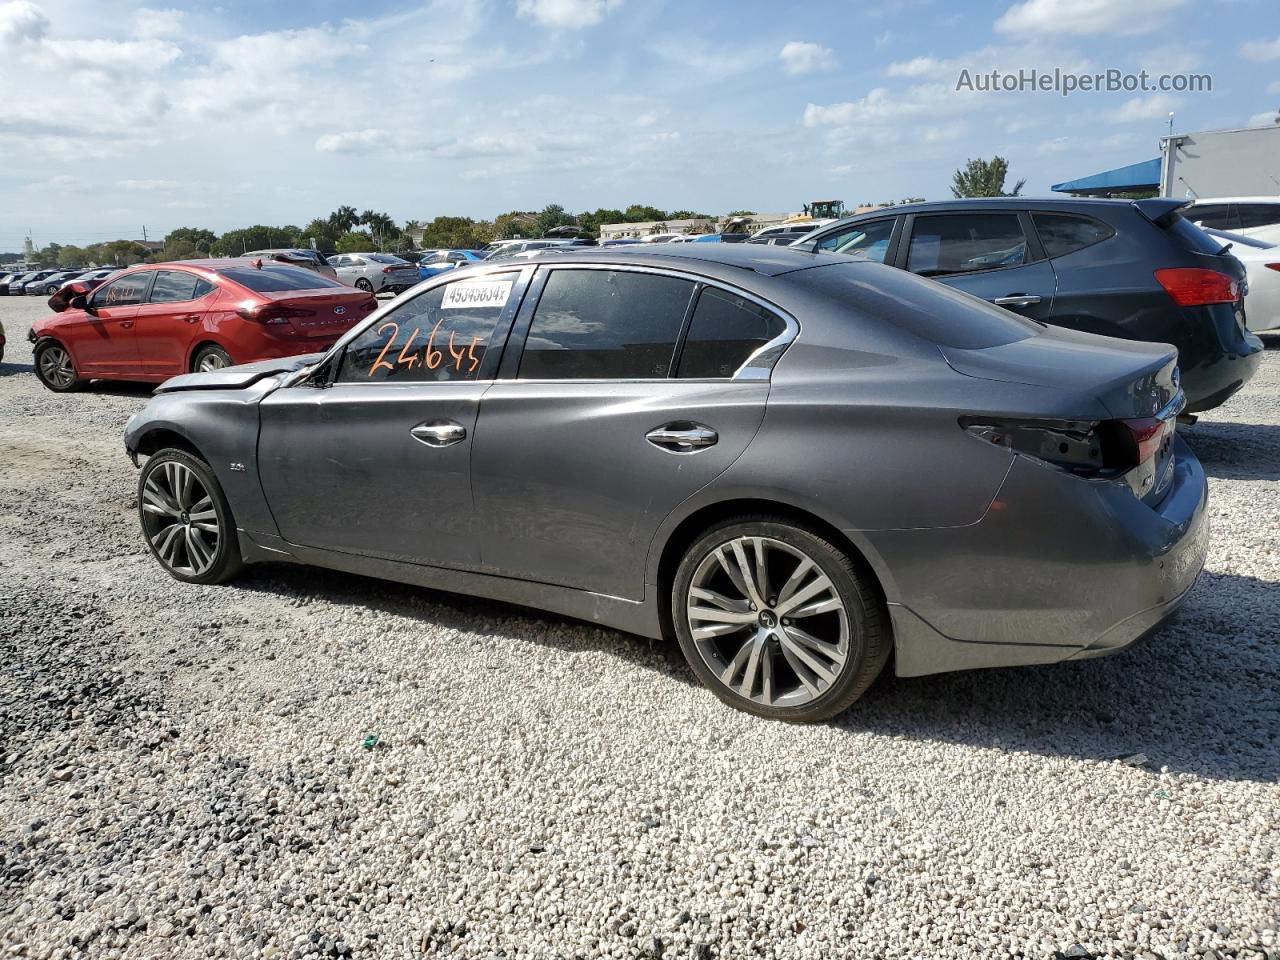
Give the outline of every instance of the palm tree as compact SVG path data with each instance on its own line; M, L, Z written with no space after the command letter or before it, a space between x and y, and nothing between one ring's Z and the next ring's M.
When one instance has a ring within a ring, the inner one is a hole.
M329 216L328 220L336 229L338 233L349 232L361 219L354 207L344 205L339 207Z

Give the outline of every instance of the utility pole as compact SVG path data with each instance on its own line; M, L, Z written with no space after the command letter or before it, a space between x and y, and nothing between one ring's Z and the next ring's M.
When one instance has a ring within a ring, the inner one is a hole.
M145 224L142 227L142 231L144 245L147 241L147 232Z

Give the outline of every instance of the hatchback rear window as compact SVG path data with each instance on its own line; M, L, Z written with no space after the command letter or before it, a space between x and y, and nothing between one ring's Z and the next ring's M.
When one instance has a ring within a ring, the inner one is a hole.
M303 290L344 286L315 272L300 268L281 265L264 265L260 268L246 267L233 267L219 271L222 276L254 292L274 292L296 290Z
M1040 333L1043 328L1034 322L938 282L926 281L896 269L867 264L852 263L796 271L787 277L793 281L869 317L890 323L928 342L960 349L975 349L1015 342Z

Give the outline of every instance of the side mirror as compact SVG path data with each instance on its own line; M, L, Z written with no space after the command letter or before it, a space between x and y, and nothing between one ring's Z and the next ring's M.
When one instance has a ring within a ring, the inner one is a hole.
M49 307L56 312L63 312L69 308L78 309L83 309L91 313L96 312L87 304L87 297L91 290L87 284L79 282L73 282L65 285L50 297L48 301Z

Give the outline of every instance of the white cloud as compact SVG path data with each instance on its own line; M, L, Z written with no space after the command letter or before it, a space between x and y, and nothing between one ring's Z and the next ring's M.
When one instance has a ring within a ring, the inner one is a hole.
M622 0L517 0L516 11L519 17L533 21L544 27L560 30L577 30L597 25L609 14L620 7Z
M934 57L930 55L917 57L907 61L891 63L886 71L888 76L897 77L916 77L936 72L942 64Z
M1280 81L1274 81L1267 86L1267 94L1280 94Z
M183 14L181 10L169 8L164 9L139 8L132 16L135 35L142 38L161 38L179 36L183 30Z
M1274 126L1277 122L1277 110L1273 110L1255 114L1248 119L1246 126L1253 127Z
M1255 61L1267 61L1280 59L1280 35L1272 40L1244 42L1241 47L1241 54L1247 59Z
M820 71L835 69L839 64L833 50L815 43L800 41L790 41L783 46L778 55L783 64L784 71L790 75L802 75Z
M1060 136L1041 143L1036 149L1036 152L1041 155L1051 155L1064 152L1071 148L1073 142L1071 138L1066 136Z
M49 20L37 6L28 0L13 0L0 4L0 45L15 45L24 41L35 42L43 39L49 28Z
M386 129L370 128L356 131L346 131L321 135L315 142L315 149L322 153L366 153L392 146L393 134Z
M1146 33L1158 29L1174 9L1183 6L1189 0L1126 0L1125 4L1111 0L1025 0L1010 7L995 23L995 31L1008 34L1054 36L1069 34L1079 35L1116 34L1122 35Z
M1108 122L1115 123L1125 123L1165 117L1181 103L1181 99L1165 94L1155 94L1148 97L1133 97L1118 108L1110 111L1105 115Z
M177 181L160 179L126 179L118 181L117 186L121 189L129 191L141 191L174 190L179 188L183 185Z

